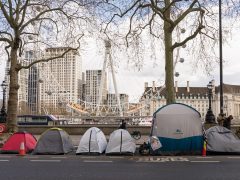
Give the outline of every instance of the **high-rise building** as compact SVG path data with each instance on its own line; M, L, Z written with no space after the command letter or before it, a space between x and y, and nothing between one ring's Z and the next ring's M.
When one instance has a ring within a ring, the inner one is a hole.
M46 62L38 64L40 76L40 100L41 112L48 113L57 114L65 112L67 103L78 103L80 96L80 89L79 91L81 81L82 71L81 73L82 66L80 56L78 52L72 50L65 54L63 58L59 58ZM46 49L45 54L45 58L54 57L58 56L65 52L68 49L63 47L56 48L50 48Z
M27 102L28 110L29 110L28 114L37 114L39 110L39 74L37 66L37 64L34 65L28 69L28 78L27 76L28 81L27 86ZM36 52L32 51L26 51L25 54L25 60L29 63L30 63L36 60L38 55Z
M18 82L18 83L20 87L18 91L18 114L38 114L39 110L39 74L37 66L37 64L34 65L28 69L22 69L19 71ZM37 59L39 55L37 55L36 51L30 50L24 52L23 56L22 57L24 58L19 58L19 60L23 66L27 66L28 65Z
M86 85L85 74L86 73L82 72L82 80L81 78L79 85L80 83L79 94L80 95L79 100L80 100L79 104L82 104L85 100L85 89Z
M100 87L102 74L102 70L87 70L86 73L86 81L85 94L86 108L95 108L97 105L98 99L100 96ZM99 103L101 104L107 104L107 77L106 79L105 77L105 81L103 84L102 98L102 102ZM106 73L105 76L106 77Z
M112 94L108 93L107 96L107 105L112 111L119 112L119 108L118 106L116 94ZM129 107L129 96L126 94L119 94L120 96L120 102L122 109L122 111L128 111Z
M18 114L29 114L30 112L30 110L28 104L28 89L29 91L28 84L28 80L30 73L30 69L22 69L19 71L18 78L19 89L18 92ZM20 61L22 65L26 66L27 65L32 61L32 57L29 56L29 53L30 55L32 51L27 51L25 52L24 53L24 58L19 58L19 62Z

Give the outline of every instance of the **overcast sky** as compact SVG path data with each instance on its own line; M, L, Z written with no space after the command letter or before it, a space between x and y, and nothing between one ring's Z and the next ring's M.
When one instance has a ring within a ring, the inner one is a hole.
M117 70L116 77L118 84L119 93L125 93L129 95L131 100L135 100L137 98L143 93L144 87L144 82L148 82L148 85L151 86L153 80L159 86L164 84L164 68L165 70L163 58L157 59L156 58L156 62L152 60L148 59L144 59L144 63L142 67L141 71L137 71L131 64L127 63L127 59L122 58L120 63L119 61ZM240 63L239 59L240 55L240 36L237 30L233 32L231 39L229 39L227 43L223 45L223 56L224 60L223 69L223 83L229 84L240 85ZM190 80L190 86L206 86L210 80L214 79L217 85L219 85L219 66L220 65L216 64L213 72L209 75L206 74L204 70L194 68L190 61L191 56L183 55L181 57L185 59L185 63L178 63L176 67L176 71L180 73L179 77L175 78L175 81L178 81L178 86L186 86L186 82ZM102 69L104 58L104 51L99 51L97 47L100 46L92 40L90 43L86 45L82 54L83 66L83 71L87 69ZM113 84L110 77L108 77L110 87L110 91L114 91L113 87L110 86Z
M143 92L144 88L144 82L148 82L149 86L151 86L153 81L155 81L157 86L164 85L164 63L163 58L157 59L155 61L151 59L144 59L141 70L139 71L134 68L131 63L127 63L127 57L118 57L116 72L116 76L118 89L119 93L125 93L129 95L131 100L136 101ZM240 63L239 59L240 55L240 34L238 33L239 29L235 29L237 30L233 31L232 38L228 40L228 43L223 45L223 57L225 61L223 68L223 83L229 84L240 85ZM190 81L190 86L206 86L210 80L215 79L217 86L219 83L219 65L217 65L213 71L210 76L206 75L203 70L193 68L189 60L191 57L184 56L185 61L183 64L177 63L176 69L181 75L174 80L178 81L178 86L186 86L186 81ZM87 69L102 69L104 58L104 49L99 50L99 44L94 40L89 40L89 42L84 45L81 53L82 57L83 71ZM0 83L2 83L4 76L5 63L2 58L0 61ZM111 75L108 79L109 85L109 91L114 92L112 84ZM0 99L2 99L2 91L1 89Z

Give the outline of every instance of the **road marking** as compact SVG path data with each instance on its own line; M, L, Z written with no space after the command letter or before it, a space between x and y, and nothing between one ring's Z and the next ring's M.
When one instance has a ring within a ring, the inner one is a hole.
M182 157L156 157L158 158L154 157L140 157L139 160L135 161L138 162L184 162L189 161L188 158Z
M0 162L9 162L9 160L0 160Z
M89 160L85 160L82 162L93 163L112 163L114 161L93 161Z
M36 159L40 157L36 156L26 156L23 158L30 159Z
M213 157L197 157L195 158L202 159L209 159Z
M59 157L55 156L57 157L50 157L54 159L59 159L57 158L62 159L66 159L68 157Z
M61 162L61 160L29 160L32 162Z
M189 162L196 163L219 163L221 161L191 161Z
M240 159L240 157L239 156L233 157L235 156L231 157L227 157L227 158L232 159Z
M125 157L119 157L115 156L117 157L110 157L108 158L115 159L123 159Z
M88 159L95 159L97 157L93 156L82 156L79 158Z

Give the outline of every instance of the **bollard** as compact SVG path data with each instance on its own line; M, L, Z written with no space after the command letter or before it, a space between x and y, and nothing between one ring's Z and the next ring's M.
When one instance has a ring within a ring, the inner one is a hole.
M20 147L19 154L17 155L21 156L25 156L26 154L24 142L21 142Z

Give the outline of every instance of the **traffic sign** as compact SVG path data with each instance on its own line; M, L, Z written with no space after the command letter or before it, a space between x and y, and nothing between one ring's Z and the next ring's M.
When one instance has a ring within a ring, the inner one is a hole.
M0 124L0 134L1 134L6 130L6 126L4 124Z

